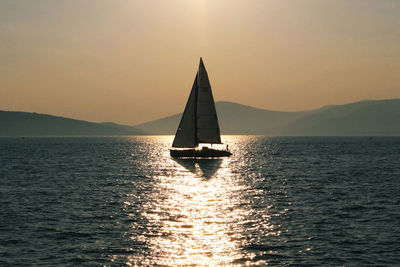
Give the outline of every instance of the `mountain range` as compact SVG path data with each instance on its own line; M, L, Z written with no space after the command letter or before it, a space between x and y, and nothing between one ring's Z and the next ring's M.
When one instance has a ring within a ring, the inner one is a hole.
M217 102L216 107L222 134L244 134L300 136L400 136L400 99L390 99L386 100L368 100L342 105L331 105L319 109L297 112L286 112L261 109L230 102ZM0 136L112 136L135 135L168 134L175 134L181 117L181 113L133 126L123 125L111 122L99 123L35 113L7 111L0 111Z
M376 135L400 135L400 99L389 99L387 100L368 100L342 105L336 105L326 106L319 109L297 112L284 112L261 109L230 102L217 102L216 107L222 134L247 134L299 136L355 136L359 135L363 136ZM134 126L136 128L152 134L174 134L178 125L182 114L177 114Z

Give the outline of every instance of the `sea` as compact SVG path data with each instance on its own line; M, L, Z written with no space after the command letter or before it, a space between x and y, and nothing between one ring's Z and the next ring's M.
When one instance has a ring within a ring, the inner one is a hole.
M400 266L400 137L281 137L259 136L223 136L233 154L230 158L178 160L168 156L173 136L152 136L148 137L24 138L0 138L0 266L242 266L246 265L271 266Z

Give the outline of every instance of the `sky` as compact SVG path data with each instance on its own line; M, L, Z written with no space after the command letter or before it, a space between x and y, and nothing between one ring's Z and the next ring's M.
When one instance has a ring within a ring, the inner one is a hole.
M204 59L216 101L230 101L265 109L287 111L309 110L332 104L341 104L368 99L400 98L400 1L396 0L135 0L0 0L0 110L29 111L100 122L111 121L131 125L182 112L186 103L197 69L200 56Z

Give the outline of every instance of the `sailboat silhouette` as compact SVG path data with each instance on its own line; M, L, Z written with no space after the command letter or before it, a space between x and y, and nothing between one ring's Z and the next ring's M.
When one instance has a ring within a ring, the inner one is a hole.
M227 147L223 149L218 148L214 145L222 145L218 120L211 88L207 73L202 58L200 58L199 66L187 103L178 128L170 151L171 157L219 157L230 156L231 154Z

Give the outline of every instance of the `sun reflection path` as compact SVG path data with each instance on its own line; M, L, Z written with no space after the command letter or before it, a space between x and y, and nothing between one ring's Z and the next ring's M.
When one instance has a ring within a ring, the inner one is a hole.
M244 189L242 185L234 184L228 161L200 162L203 166L201 170L199 162L193 161L192 169L171 160L173 172L167 176L159 176L154 193L154 201L146 206L142 214L158 233L149 233L145 239L151 251L150 260L151 264L172 266L181 265L193 265L208 266L229 264L242 257L239 246L241 238L240 222L246 215L246 211L239 208L240 200L240 191ZM205 177L208 162L210 166L216 164L222 164L211 177Z
M172 177L162 177L160 186L169 192L169 197L162 203L158 203L159 207L169 213L174 220L167 220L158 214L148 214L149 221L162 221L162 231L168 234L168 238L158 238L151 240L152 247L156 248L160 255L158 264L171 265L208 265L228 263L240 257L240 251L235 241L239 232L235 224L243 215L241 210L236 207L234 192L241 189L230 183L227 173L228 168L222 168L216 172L212 179L206 180L194 173L186 170L181 166L177 166L179 175Z
M264 236L279 235L278 230L270 221L270 209L272 204L261 202L254 207L254 200L265 193L262 189L255 188L254 183L258 178L257 174L247 166L248 162L239 151L246 151L248 145L252 143L253 138L243 137L230 137L234 155L228 158L216 160L173 160L169 155L169 147L173 137L168 135L160 137L138 137L134 141L143 143L142 159L133 159L144 179L139 182L135 181L133 185L141 187L127 196L124 207L131 222L130 230L126 233L132 242L130 248L131 254L124 258L128 266L189 266L264 265L268 262L263 255L274 251L257 251L257 245ZM117 260L119 255L114 255L113 259ZM257 205L263 205L261 211Z

